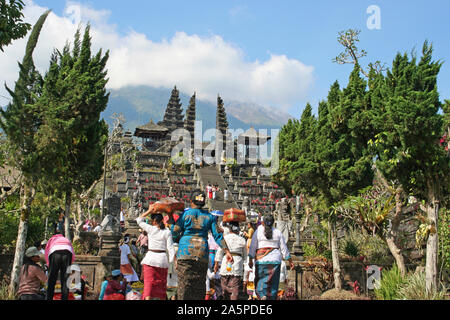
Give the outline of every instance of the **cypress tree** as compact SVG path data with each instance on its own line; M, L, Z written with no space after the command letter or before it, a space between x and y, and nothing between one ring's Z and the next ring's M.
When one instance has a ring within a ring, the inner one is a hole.
M422 49L422 56L419 62L414 54L411 59L405 54L397 54L393 62L392 70L388 70L384 87L386 118L383 122L379 121L379 133L375 142L375 148L377 152L377 160L376 164L386 178L397 182L406 193L426 201L426 209L430 232L428 237L426 267L427 290L437 289L438 211L444 188L448 189L448 173L450 169L449 158L439 143L441 137L444 118L438 112L441 106L437 89L437 78L442 62L432 60L432 46L425 42Z
M47 185L57 189L65 196L66 206L66 236L70 237L69 227L70 209L72 198L72 190L78 193L85 190L101 176L103 163L103 152L107 137L107 126L103 119L100 119L100 114L105 110L109 96L105 88L107 81L105 68L109 55L108 51L104 56L101 49L95 56L91 56L91 38L89 34L90 29L89 24L85 30L83 38L80 43L80 32L75 33L74 47L71 53L67 44L61 53L57 52L52 58L50 68L45 78L45 84L40 104L50 106L45 111L45 117L46 121L39 133L41 138L40 150L46 150L46 161L48 165L44 169L48 174Z
M311 195L315 194L316 189L314 181L314 177L316 172L316 165L313 160L313 153L315 140L313 135L315 128L316 120L313 114L311 105L308 103L303 112L300 121L296 127L295 142L291 144L287 147L288 153L295 157L289 167L289 175L293 191L297 194L306 194Z
M298 120L293 119L289 119L286 125L282 127L279 134L277 138L279 146L278 154L273 157L278 156L279 160L279 169L277 173L273 177L273 181L280 185L285 190L287 194L291 194L292 190L292 182L290 178L290 169L291 163L296 160L297 154L295 151L288 150L289 146L294 145L296 137L295 133L297 128L299 124Z
M21 172L22 177L21 196L21 213L18 234L9 290L11 295L15 294L19 280L20 270L22 266L28 227L28 220L36 187L41 177L40 167L41 163L40 155L37 151L36 140L36 134L43 121L37 109L35 104L41 93L42 89L42 77L35 68L32 55L36 46L43 25L50 11L46 11L38 20L34 26L26 45L26 51L22 63L19 64L20 71L18 80L16 81L14 91L6 87L12 98L12 102L8 104L6 110L0 109L0 126L6 134L11 154L11 165Z
M341 280L336 231L336 217L331 209L335 205L352 195L356 195L358 191L370 185L373 179L372 162L367 146L367 142L373 132L369 119L370 107L367 102L366 81L360 77L360 68L357 63L350 76L348 85L342 92L337 81L332 85L328 96L327 111L324 104L320 110L315 142L314 159L318 168L316 180L319 193L329 209L328 216L331 235L331 240L335 286L340 290L342 285Z

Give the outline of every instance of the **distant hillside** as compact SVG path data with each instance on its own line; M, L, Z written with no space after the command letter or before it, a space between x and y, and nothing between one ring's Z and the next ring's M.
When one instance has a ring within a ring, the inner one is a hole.
M112 122L111 116L114 112L123 114L126 120L125 127L132 131L138 126L148 123L152 118L155 123L162 120L168 102L171 94L172 89L149 87L151 86L132 86L110 91L111 92L108 106L102 115L110 125ZM281 128L291 116L283 113L278 110L275 112L267 108L254 104L231 101L227 101L226 97L223 97L230 127L236 129L241 128L245 130L252 126L257 129L264 128L270 129ZM196 102L197 120L203 120L203 129L215 128L216 112L216 105L208 101L197 99ZM184 94L180 91L180 97L183 109L186 110L191 96Z

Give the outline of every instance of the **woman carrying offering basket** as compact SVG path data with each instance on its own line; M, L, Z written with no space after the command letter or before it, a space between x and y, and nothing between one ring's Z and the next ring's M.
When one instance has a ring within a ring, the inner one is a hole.
M175 223L173 217L173 213L168 213L169 217L168 223L172 232L172 236L175 241L179 240L179 248L177 253L178 295L179 300L202 300L205 298L206 286L205 280L208 268L209 257L208 236L210 230L216 243L221 247L232 263L233 259L223 238L223 234L218 231L216 220L208 211L201 209L205 206L206 197L205 193L200 190L192 192L191 199L191 208L183 212Z
M166 229L163 220L163 208L159 207L160 203L154 206L150 206L149 210L136 219L140 228L147 232L148 242L148 250L141 263L143 269L144 287L142 297L143 300L159 299L166 300L167 283L167 279L169 264L174 261L175 251L173 244L172 236L170 230ZM151 214L151 224L144 223L144 219Z

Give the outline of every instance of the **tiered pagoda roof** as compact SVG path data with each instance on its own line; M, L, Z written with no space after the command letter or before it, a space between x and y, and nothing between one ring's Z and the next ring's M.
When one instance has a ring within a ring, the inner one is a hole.
M192 139L194 138L194 134L196 115L196 94L194 93L195 94L191 97L188 109L186 111L186 116L184 122L184 129L186 129L190 134Z
M157 124L167 128L171 132L179 128L183 128L183 114L182 104L180 103L179 92L175 85L171 95L171 96L165 112L164 119Z
M149 120L151 121L145 125L136 128L134 135L134 136L143 138L155 136L164 136L168 133L169 129L163 126L154 123L153 120Z
M224 136L226 133L227 128L228 130L228 123L223 101L220 96L218 96L217 103L216 125L216 129L218 129Z

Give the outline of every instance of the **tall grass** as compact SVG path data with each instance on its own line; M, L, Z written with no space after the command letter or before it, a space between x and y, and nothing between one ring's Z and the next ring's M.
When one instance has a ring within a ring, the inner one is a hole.
M382 277L380 281L380 287L374 290L375 296L380 300L399 300L399 291L402 286L406 283L407 279L402 276L396 264L394 264L392 268L382 273Z
M402 285L399 290L398 295L399 299L404 300L444 300L446 293L444 290L439 291L434 289L432 292L427 292L426 287L426 276L425 271L421 271L408 275L406 283Z

